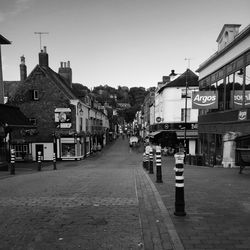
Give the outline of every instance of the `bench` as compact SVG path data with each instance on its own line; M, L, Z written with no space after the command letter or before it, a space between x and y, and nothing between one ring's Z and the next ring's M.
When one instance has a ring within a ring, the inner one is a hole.
M237 162L239 164L240 168L239 173L241 174L243 169L247 166L250 166L250 148L236 148L236 152Z

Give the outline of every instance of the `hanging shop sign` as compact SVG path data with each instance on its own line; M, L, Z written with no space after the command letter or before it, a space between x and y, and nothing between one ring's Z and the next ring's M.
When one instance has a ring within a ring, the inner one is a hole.
M161 122L161 117L157 117L156 120L156 122Z
M57 128L71 128L72 125L71 120L71 109L69 108L56 108L55 111L55 123L57 124Z
M247 119L247 110L240 110L238 113L238 120L243 121Z
M217 109L218 107L218 95L217 91L200 91L198 92L193 92L192 95L192 108L195 109Z

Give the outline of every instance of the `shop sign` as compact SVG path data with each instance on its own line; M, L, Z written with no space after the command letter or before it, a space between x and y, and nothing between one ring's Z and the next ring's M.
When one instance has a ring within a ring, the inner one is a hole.
M156 122L161 122L161 117L157 117L156 120Z
M71 128L71 109L69 108L56 108L55 111L55 123L59 124L56 126L59 128Z
M238 120L242 121L247 119L247 110L240 110L238 114Z
M218 95L217 91L200 91L198 92L193 92L192 95L192 108L195 109L217 109L218 107Z
M239 107L238 108L242 107L243 103L243 95L242 90L235 90L233 94L233 91L231 91L231 99L233 102L233 107L235 108ZM245 107L250 107L250 92L249 90L245 90Z

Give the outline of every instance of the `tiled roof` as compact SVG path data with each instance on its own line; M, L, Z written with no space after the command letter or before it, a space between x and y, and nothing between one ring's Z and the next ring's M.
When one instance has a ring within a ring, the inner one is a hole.
M34 128L34 127L29 121L27 117L22 113L18 107L10 106L11 105L0 104L0 124L4 126L13 127L11 128L24 127Z
M194 72L189 69L187 69L184 73L174 80L166 84L161 88L160 88L158 92L160 93L161 92L166 88L171 87L185 87L187 82L187 86L190 87L198 87L199 85L198 81L198 77Z

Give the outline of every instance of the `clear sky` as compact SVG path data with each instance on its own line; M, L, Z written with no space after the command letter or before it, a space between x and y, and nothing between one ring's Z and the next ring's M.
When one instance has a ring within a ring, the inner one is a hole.
M119 85L131 87L142 86L146 88L156 86L158 81L162 81L162 76L169 75L173 68L178 73L183 73L188 66L188 61L184 58L190 58L190 69L195 71L199 65L217 50L216 40L224 24L241 24L241 30L250 24L250 0L0 0L0 34L12 41L11 45L2 45L3 76L4 80L20 80L19 65L21 56L25 55L28 75L38 63L38 54L40 50L39 37L33 32L50 32L42 37L42 46L47 46L47 51L49 55L49 66L57 72L61 61L70 61L73 74L73 82L81 83L91 88L95 86L106 84L115 88Z

